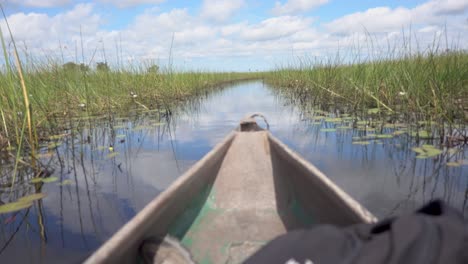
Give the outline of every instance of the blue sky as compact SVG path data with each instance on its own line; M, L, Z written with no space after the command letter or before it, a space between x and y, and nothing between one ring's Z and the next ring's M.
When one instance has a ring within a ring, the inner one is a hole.
M284 0L280 1L230 0L177 1L165 0L109 0L87 1L59 0L1 0L15 40L23 51L41 63L47 60L83 62L92 65L99 61L106 61L114 67L119 63L127 65L147 65L158 62L163 67L168 64L171 42L173 63L180 70L222 70L231 71L264 70L291 63L299 58L315 58L324 59L337 53L359 55L363 58L385 56L389 44L399 50L410 27L414 43L423 51L433 45L434 41L445 48L445 36L448 36L449 48L467 49L468 37L468 0L409 0L383 1L361 0L354 1L324 0ZM3 20L0 26L5 35L6 26Z

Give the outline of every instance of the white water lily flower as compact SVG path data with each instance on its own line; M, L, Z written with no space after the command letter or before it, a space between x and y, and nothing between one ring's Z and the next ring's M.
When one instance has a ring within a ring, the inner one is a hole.
M404 92L400 91L399 94L401 96L407 95L406 94L406 92Z

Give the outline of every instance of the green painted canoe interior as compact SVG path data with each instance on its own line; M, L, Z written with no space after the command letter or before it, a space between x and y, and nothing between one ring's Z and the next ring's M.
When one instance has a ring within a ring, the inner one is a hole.
M202 190L197 193L196 197L186 197L192 200L172 223L169 229L168 234L178 239L190 252L194 260L198 263L239 263L252 254L267 242L279 235L293 229L310 227L316 218L306 211L295 193L290 174L291 170L285 167L281 171L277 164L273 165L272 158L277 159L276 154L271 155L270 145L266 132L253 132L249 133L239 133L235 138L224 158L220 167L213 182L204 186Z
M198 244L200 238L209 233L216 232L218 236L223 236L224 230L208 230L215 226L211 225L213 218L221 218L220 214L230 215L223 209L217 208L216 203L216 194L211 185L203 190L191 203L187 208L170 227L168 234L178 239L185 248L188 249L195 261L201 264L218 263L213 260L212 255L220 256L227 261L223 263L239 263L269 241L264 240L242 241L224 241L224 243L204 245ZM311 215L306 213L298 200L295 197L291 202L288 210L296 219L300 219L302 227L309 227L313 225L314 221ZM246 249L246 252L237 252L238 259L233 258L230 254L235 247L240 247L241 251ZM269 214L278 214L277 210L270 210ZM283 213L284 216L289 213Z

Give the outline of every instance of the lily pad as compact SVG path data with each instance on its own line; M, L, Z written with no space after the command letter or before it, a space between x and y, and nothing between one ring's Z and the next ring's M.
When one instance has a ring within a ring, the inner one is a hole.
M369 145L370 143L370 141L353 141L352 144L357 145Z
M357 121L356 123L358 126L362 126L368 124L368 121L362 120L361 121Z
M43 179L39 177L38 177L31 179L30 182L33 183L37 183L42 182Z
M58 181L58 178L54 176L50 177L44 178L43 177L42 182L46 183L50 183L53 182Z
M371 108L373 109L368 109L368 114L376 114L380 112L380 109L378 108Z
M52 149L56 148L62 144L59 142L53 142L51 143L50 143L46 146L50 149Z
M143 130L151 128L149 127L151 126L146 126L140 125L142 126L137 126L132 129L134 131Z
M421 159L429 158L434 157L439 155L444 152L440 149L438 149L432 145L425 144L420 147L416 147L412 148L413 151L419 154L416 158Z
M424 154L425 152L423 148L417 147L412 148L413 151L420 154Z
M323 128L319 131L324 132L334 132L337 130L334 128Z
M452 148L448 149L447 153L448 151L448 153L454 155L452 154L456 154L460 152L461 152L461 150L457 148Z
M161 126L166 124L163 122L156 122L158 123L153 123L152 126Z
M319 125L323 124L319 121L315 121L315 122L310 123L313 125Z
M28 195L20 198L18 201L19 202L31 202L42 199L47 196L45 193L36 193L34 194Z
M71 185L72 183L73 182L69 179L67 179L63 180L61 183L57 184L61 186L67 185Z
M62 138L67 136L70 134L59 134L57 135L53 135L48 138L51 140L55 140L62 139Z
M375 136L377 137L375 138L382 139L393 138L393 135L391 134L379 134Z
M431 139L432 137L431 133L430 133L427 131L420 131L418 132L412 132L411 135L412 137L416 137L419 136L419 138L426 139Z
M19 211L20 210L28 208L32 206L32 202L24 201L19 201L15 202L4 204L0 206L0 214L2 214Z
M351 126L340 126L336 128L339 129L344 130L351 129L353 128Z
M35 155L37 158L50 158L55 154L52 152L48 152L46 153L39 153Z
M340 118L325 118L325 122L338 123L342 122L342 119Z
M108 159L113 158L119 155L119 152L113 152L111 153L110 153L106 156Z
M447 162L446 165L452 167L458 167L462 165L458 162Z
M127 136L124 134L120 134L115 136L117 137L115 138L124 138Z
M398 131L394 131L393 134L394 135L396 136L401 135L407 133L406 131L402 130L396 130Z

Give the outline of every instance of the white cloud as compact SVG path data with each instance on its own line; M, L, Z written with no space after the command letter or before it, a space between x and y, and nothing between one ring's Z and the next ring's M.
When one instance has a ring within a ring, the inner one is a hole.
M202 5L201 16L208 19L218 22L224 22L229 20L235 13L237 11L244 6L244 0L204 0Z
M165 0L99 0L104 3L109 3L114 5L120 8L126 8L144 4L159 4L165 2ZM32 1L34 0L30 0Z
M184 65L188 68L221 69L230 70L225 62L230 60L245 61L244 66L238 62L239 68L250 69L252 62L262 61L271 67L303 54L322 57L335 55L339 49L341 54L345 54L344 49L352 49L354 44L367 42L369 38L364 29L371 33L373 44L386 46L388 39L395 42L403 39L402 28L407 28L410 24L414 33L418 35L418 44L425 48L447 27L449 40L454 39L460 43L461 48L466 48L468 41L466 34L459 34L468 30L465 14L468 0L459 0L463 2L433 0L412 8L403 8L377 7L344 16L328 23L316 25L317 21L310 17L289 15L269 17L259 21L252 21L246 18L241 21L224 20L222 24L214 17L209 17L206 12L192 13L193 9L184 8L161 11L160 7L148 8L134 17L131 22L121 28L112 30L103 29L105 21L93 4L79 4L55 15L50 15L44 12L15 13L8 16L14 36L22 50L26 47L29 54L36 57L61 58L59 40L66 60L75 60L78 49L78 61L81 62L81 40L84 44L85 62L94 64L104 59L103 46L109 63L113 65L116 61L116 45L121 49L119 61L137 63L149 60L165 65L168 59L172 42L172 56L176 64ZM235 8L227 8L229 14L221 17L232 17ZM0 25L6 33L4 22L0 20Z
M80 31L85 35L97 33L101 20L98 14L93 13L93 4L78 4L72 10L52 16L42 13L37 13L33 12L29 13L16 13L11 15L7 18L13 34L17 42L30 42L35 43L35 46L41 46L49 42L53 42L54 40L71 38L75 35L79 35ZM5 33L6 26L4 21L0 21L0 25Z
M349 34L359 31L367 31L371 33L381 33L401 30L404 27L424 25L445 23L452 18L447 15L463 14L468 8L468 0L432 0L411 9L403 7L398 7L393 9L388 7L379 7L371 8L365 11L353 13L334 20L332 22L325 24L326 29L334 33Z
M292 16L283 16L279 17L275 17L264 20L259 23L260 24L251 25L242 28L240 34L243 39L251 41L261 41L272 40L286 37L291 35L295 33L308 28L312 20L308 18L304 18Z
M47 8L54 7L63 6L71 3L71 0L21 0L4 0L6 1L1 1L6 4L11 4L24 6L31 7Z
M281 2L277 1L275 2L275 6L272 10L273 14L277 15L294 14L295 14L311 10L312 9L316 8L329 2L329 0L289 0L285 2L287 3L282 4Z

